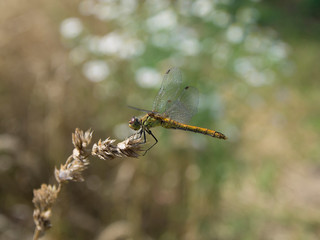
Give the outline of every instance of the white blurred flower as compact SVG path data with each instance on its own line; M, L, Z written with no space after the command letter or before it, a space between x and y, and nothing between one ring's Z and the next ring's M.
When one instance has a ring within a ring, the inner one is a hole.
M233 25L229 27L226 32L226 37L229 42L234 43L239 43L243 40L244 34L243 29L239 26Z
M121 47L123 47L123 39L121 35L115 32L111 32L100 39L99 46L99 51L103 53L104 54L111 55L116 53L120 51Z
M151 17L146 21L149 31L154 32L161 30L170 30L174 28L177 24L177 17L175 13L171 10L167 9L169 10L165 10L152 17Z
M222 10L217 10L213 11L210 17L210 18L215 25L220 27L225 28L229 23L231 18L229 13L226 12Z
M244 77L244 80L249 84L253 86L257 87L268 84L269 82L265 74L258 72L255 70L253 71L247 72Z
M137 6L137 0L123 0L119 1L119 0L115 1L109 0L102 0L104 1L100 1L100 3L95 4L94 8L93 13L97 18L103 21L115 20L117 21L120 19L124 18L128 18L128 15L132 13L136 10Z
M249 73L255 71L255 67L254 67L249 59L242 57L244 58L239 58L235 60L234 65L234 69L236 73L242 77L244 77Z
M161 81L162 77L155 69L147 67L144 67L137 70L135 78L136 81L139 85L140 86L144 88L153 88L157 86L158 86Z
M287 56L288 50L287 45L281 42L274 44L269 48L268 53L269 56L271 60L275 61L279 61L286 58Z
M234 68L236 73L242 78L249 84L256 87L269 84L273 82L275 77L274 72L270 70L259 71L255 66L257 63L259 69L261 64L255 60L254 65L251 60L247 58L240 58L235 61L235 63Z
M200 44L197 39L191 38L186 38L188 39L183 39L177 47L183 54L193 56L198 54L200 50Z
M114 55L125 59L140 55L144 52L144 45L141 41L130 36L126 36L115 32L113 32L106 35L100 39L99 46L99 52L100 52L107 55Z
M139 40L131 38L127 38L122 47L120 48L119 55L120 58L127 59L137 56L141 55L144 51L145 47L143 43Z
M193 55L200 51L200 44L198 40L198 35L195 29L191 28L183 27L178 27L170 37L170 43L174 48L179 50L188 55ZM191 49L186 49L189 48Z
M63 37L68 38L75 38L79 36L83 30L83 26L81 22L78 18L68 18L63 21L62 22L60 26L60 31Z
M145 3L146 6L149 12L152 13L158 12L164 9L167 9L169 7L170 3L170 1L168 0L160 0L162 1L156 0L146 0Z
M101 60L92 60L94 61L90 61L84 64L83 68L83 72L86 77L91 81L95 82L99 82L105 79L110 73L109 67L106 62L105 62Z
M204 17L210 13L213 7L213 5L212 1L206 0L197 0L192 4L191 11L194 15L200 17Z

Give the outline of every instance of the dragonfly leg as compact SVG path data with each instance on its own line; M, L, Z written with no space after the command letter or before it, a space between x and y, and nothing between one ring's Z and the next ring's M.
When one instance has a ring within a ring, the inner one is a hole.
M146 131L146 132L154 138L155 142L152 146L151 146L144 152L143 156L145 156L148 151L155 146L158 142L157 138L155 137L151 131L152 130L147 129L146 128L144 132ZM144 133L144 137L146 137L145 134L146 133Z
M145 129L143 128L141 128L140 133L140 138L143 134L143 139L144 139L142 143L140 144L145 144L146 142L146 138Z

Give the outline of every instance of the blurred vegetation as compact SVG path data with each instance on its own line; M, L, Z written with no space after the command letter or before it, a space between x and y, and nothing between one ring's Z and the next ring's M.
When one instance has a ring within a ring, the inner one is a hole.
M127 108L127 104L150 110L164 72L172 65L181 68L184 80L199 89L201 96L198 113L193 119L193 124L221 131L230 138L226 142L186 132L161 129L153 130L160 142L145 157L109 162L93 159L86 173L86 182L66 185L53 211L53 227L43 239L129 239L128 235L135 239L318 239L320 232L320 137L319 79L320 41L320 7L318 1L208 1L146 1L139 3L133 0L111 1L78 0L45 2L37 0L25 2L12 0L0 2L0 189L0 239L31 239L34 226L32 219L32 190L44 183L54 184L53 169L64 162L72 149L71 134L76 127L94 130L93 141L110 136L121 140L130 134L127 122L132 116L142 114Z

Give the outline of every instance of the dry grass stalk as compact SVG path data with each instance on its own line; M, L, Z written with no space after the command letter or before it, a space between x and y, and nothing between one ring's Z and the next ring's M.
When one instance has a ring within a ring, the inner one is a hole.
M72 136L72 142L74 146L73 153L67 160L65 164L60 166L60 169L55 169L55 178L59 184L66 182L71 181L79 182L84 181L82 174L84 170L88 167L89 163L88 157L90 154L90 150L86 148L90 144L92 137L93 132L89 129L84 133L82 130L76 129Z
M84 181L83 172L87 168L90 163L88 157L91 155L97 156L104 160L109 160L118 157L130 157L137 158L141 149L141 145L143 142L140 134L135 134L123 141L117 144L114 144L115 140L108 138L103 141L99 140L98 144L94 144L92 150L88 148L92 138L93 131L90 129L85 132L77 128L72 135L72 142L74 146L73 153L68 158L65 164L61 165L59 169L55 168L55 177L58 183L58 187L52 185L42 184L40 189L34 190L34 195L33 202L35 207L33 215L34 221L36 226L33 239L36 240L40 238L51 225L50 219L52 211L52 207L56 200L63 184L70 181L80 182Z
M56 200L60 190L59 186L57 189L55 185L51 186L51 185L42 184L40 189L35 190L33 191L34 195L33 201L35 208L33 214L34 221L36 225L35 234L35 235L34 239L36 239L46 231L44 230L46 230L51 227L50 219L51 215L51 211L52 207Z
M139 152L143 149L141 149L141 145L143 142L140 134L134 134L125 140L117 144L114 144L115 140L108 138L107 139L103 141L99 140L98 143L93 145L92 151L92 155L98 156L100 159L107 160L111 160L117 157L129 157L136 158L139 156Z

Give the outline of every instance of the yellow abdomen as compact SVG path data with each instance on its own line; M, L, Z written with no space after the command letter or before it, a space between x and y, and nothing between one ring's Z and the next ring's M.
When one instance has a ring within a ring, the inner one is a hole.
M189 131L202 134L221 139L227 139L227 137L223 134L217 131L212 130L205 128L198 127L190 125L180 123L176 121L172 120L168 118L165 118L161 119L161 126L167 128L174 129L178 129L182 130Z

